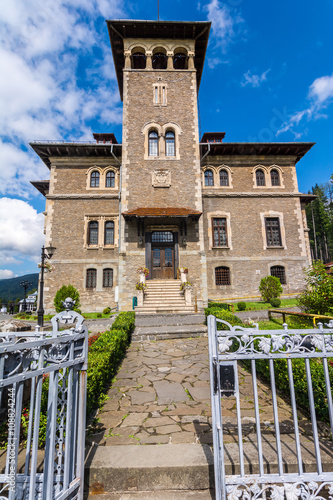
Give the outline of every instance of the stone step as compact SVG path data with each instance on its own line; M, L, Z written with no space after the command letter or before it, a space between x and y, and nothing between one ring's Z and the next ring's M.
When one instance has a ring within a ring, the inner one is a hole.
M144 302L144 306L153 305L157 306L170 305L177 305L177 304L181 305L185 305L185 301L178 298L168 298L164 300L158 299L159 298L154 299L150 298L151 299L145 299Z
M103 498L109 498L105 494L114 495L113 499L130 499L132 494L151 495L137 498L158 499L158 494L172 490L175 495L174 499L186 498L184 494L189 491L194 494L188 498L201 498L196 496L196 492L208 491L214 483L213 466L213 457L210 447L204 444L175 444L171 445L148 445L142 446L130 445L90 447L85 464L85 482L92 499L96 499L96 494L103 494ZM173 497L160 496L161 500L165 498L172 499ZM125 494L129 496L119 496Z
M188 314L185 313L181 314L151 314L141 315L135 318L135 323L136 327L164 326L181 325L203 325L205 321L205 315L200 313L196 313Z
M164 490L160 491L118 492L110 493L99 495L94 494L87 496L88 500L129 500L133 499L142 500L212 500L213 496L213 490L186 490L188 491L183 490L179 491L175 490Z
M132 335L132 341L163 340L167 339L184 338L192 337L207 336L207 326L197 324L199 325L183 325L161 326L156 326L136 327Z
M146 309L143 305L143 307L137 307L135 308L135 312L139 314L163 314L184 313L194 313L194 307L192 306L174 306L170 308L164 307L146 307Z

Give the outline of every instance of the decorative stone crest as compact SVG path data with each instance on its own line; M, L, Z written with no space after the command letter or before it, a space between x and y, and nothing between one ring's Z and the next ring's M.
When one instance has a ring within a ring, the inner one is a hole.
M172 186L171 185L171 172L168 170L164 170L160 169L158 170L154 170L152 176L152 183L153 187L163 187L163 188Z

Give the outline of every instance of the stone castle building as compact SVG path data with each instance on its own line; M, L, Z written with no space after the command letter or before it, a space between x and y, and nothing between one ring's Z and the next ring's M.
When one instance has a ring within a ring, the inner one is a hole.
M107 21L123 109L123 135L121 145L112 133L94 134L95 141L83 143L34 142L30 145L50 170L50 180L31 182L46 198L45 224L46 244L57 247L52 262L54 269L45 279L45 310L52 311L54 294L64 284L72 284L80 291L82 311L98 311L118 305L120 310L131 309L140 267L147 267L150 272L147 283L160 290L160 296L170 283L178 277L178 268L186 267L199 308L206 305L208 299L228 299L258 295L258 288L261 278L271 274L280 278L285 293L298 292L303 285L302 268L310 263L309 240L304 208L310 197L299 193L295 165L314 143L224 143L224 133L205 133L199 138L197 100L210 28L209 22Z

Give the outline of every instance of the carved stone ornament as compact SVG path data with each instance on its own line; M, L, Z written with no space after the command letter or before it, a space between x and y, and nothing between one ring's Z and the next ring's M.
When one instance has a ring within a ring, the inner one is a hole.
M152 183L153 187L163 187L163 188L172 186L171 185L171 172L168 170L161 170L161 169L153 171L152 178Z

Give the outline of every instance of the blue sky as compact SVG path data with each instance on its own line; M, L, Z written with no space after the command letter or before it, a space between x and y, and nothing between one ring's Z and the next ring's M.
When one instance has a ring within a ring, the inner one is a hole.
M2 69L0 90L0 279L37 271L40 249L43 243L43 214L46 200L30 185L29 180L47 179L50 172L27 145L32 140L92 140L92 132L114 132L120 143L122 110L112 59L105 19L157 19L157 0L136 1L94 0L15 0L2 5L0 13L0 62ZM333 128L333 33L332 28L333 0L323 0L317 4L308 0L270 2L258 0L198 0L160 0L160 20L213 21L199 96L201 132L225 131L227 142L264 141L309 141L318 143L297 165L300 192L306 192L315 184L328 182L333 170L332 134Z

